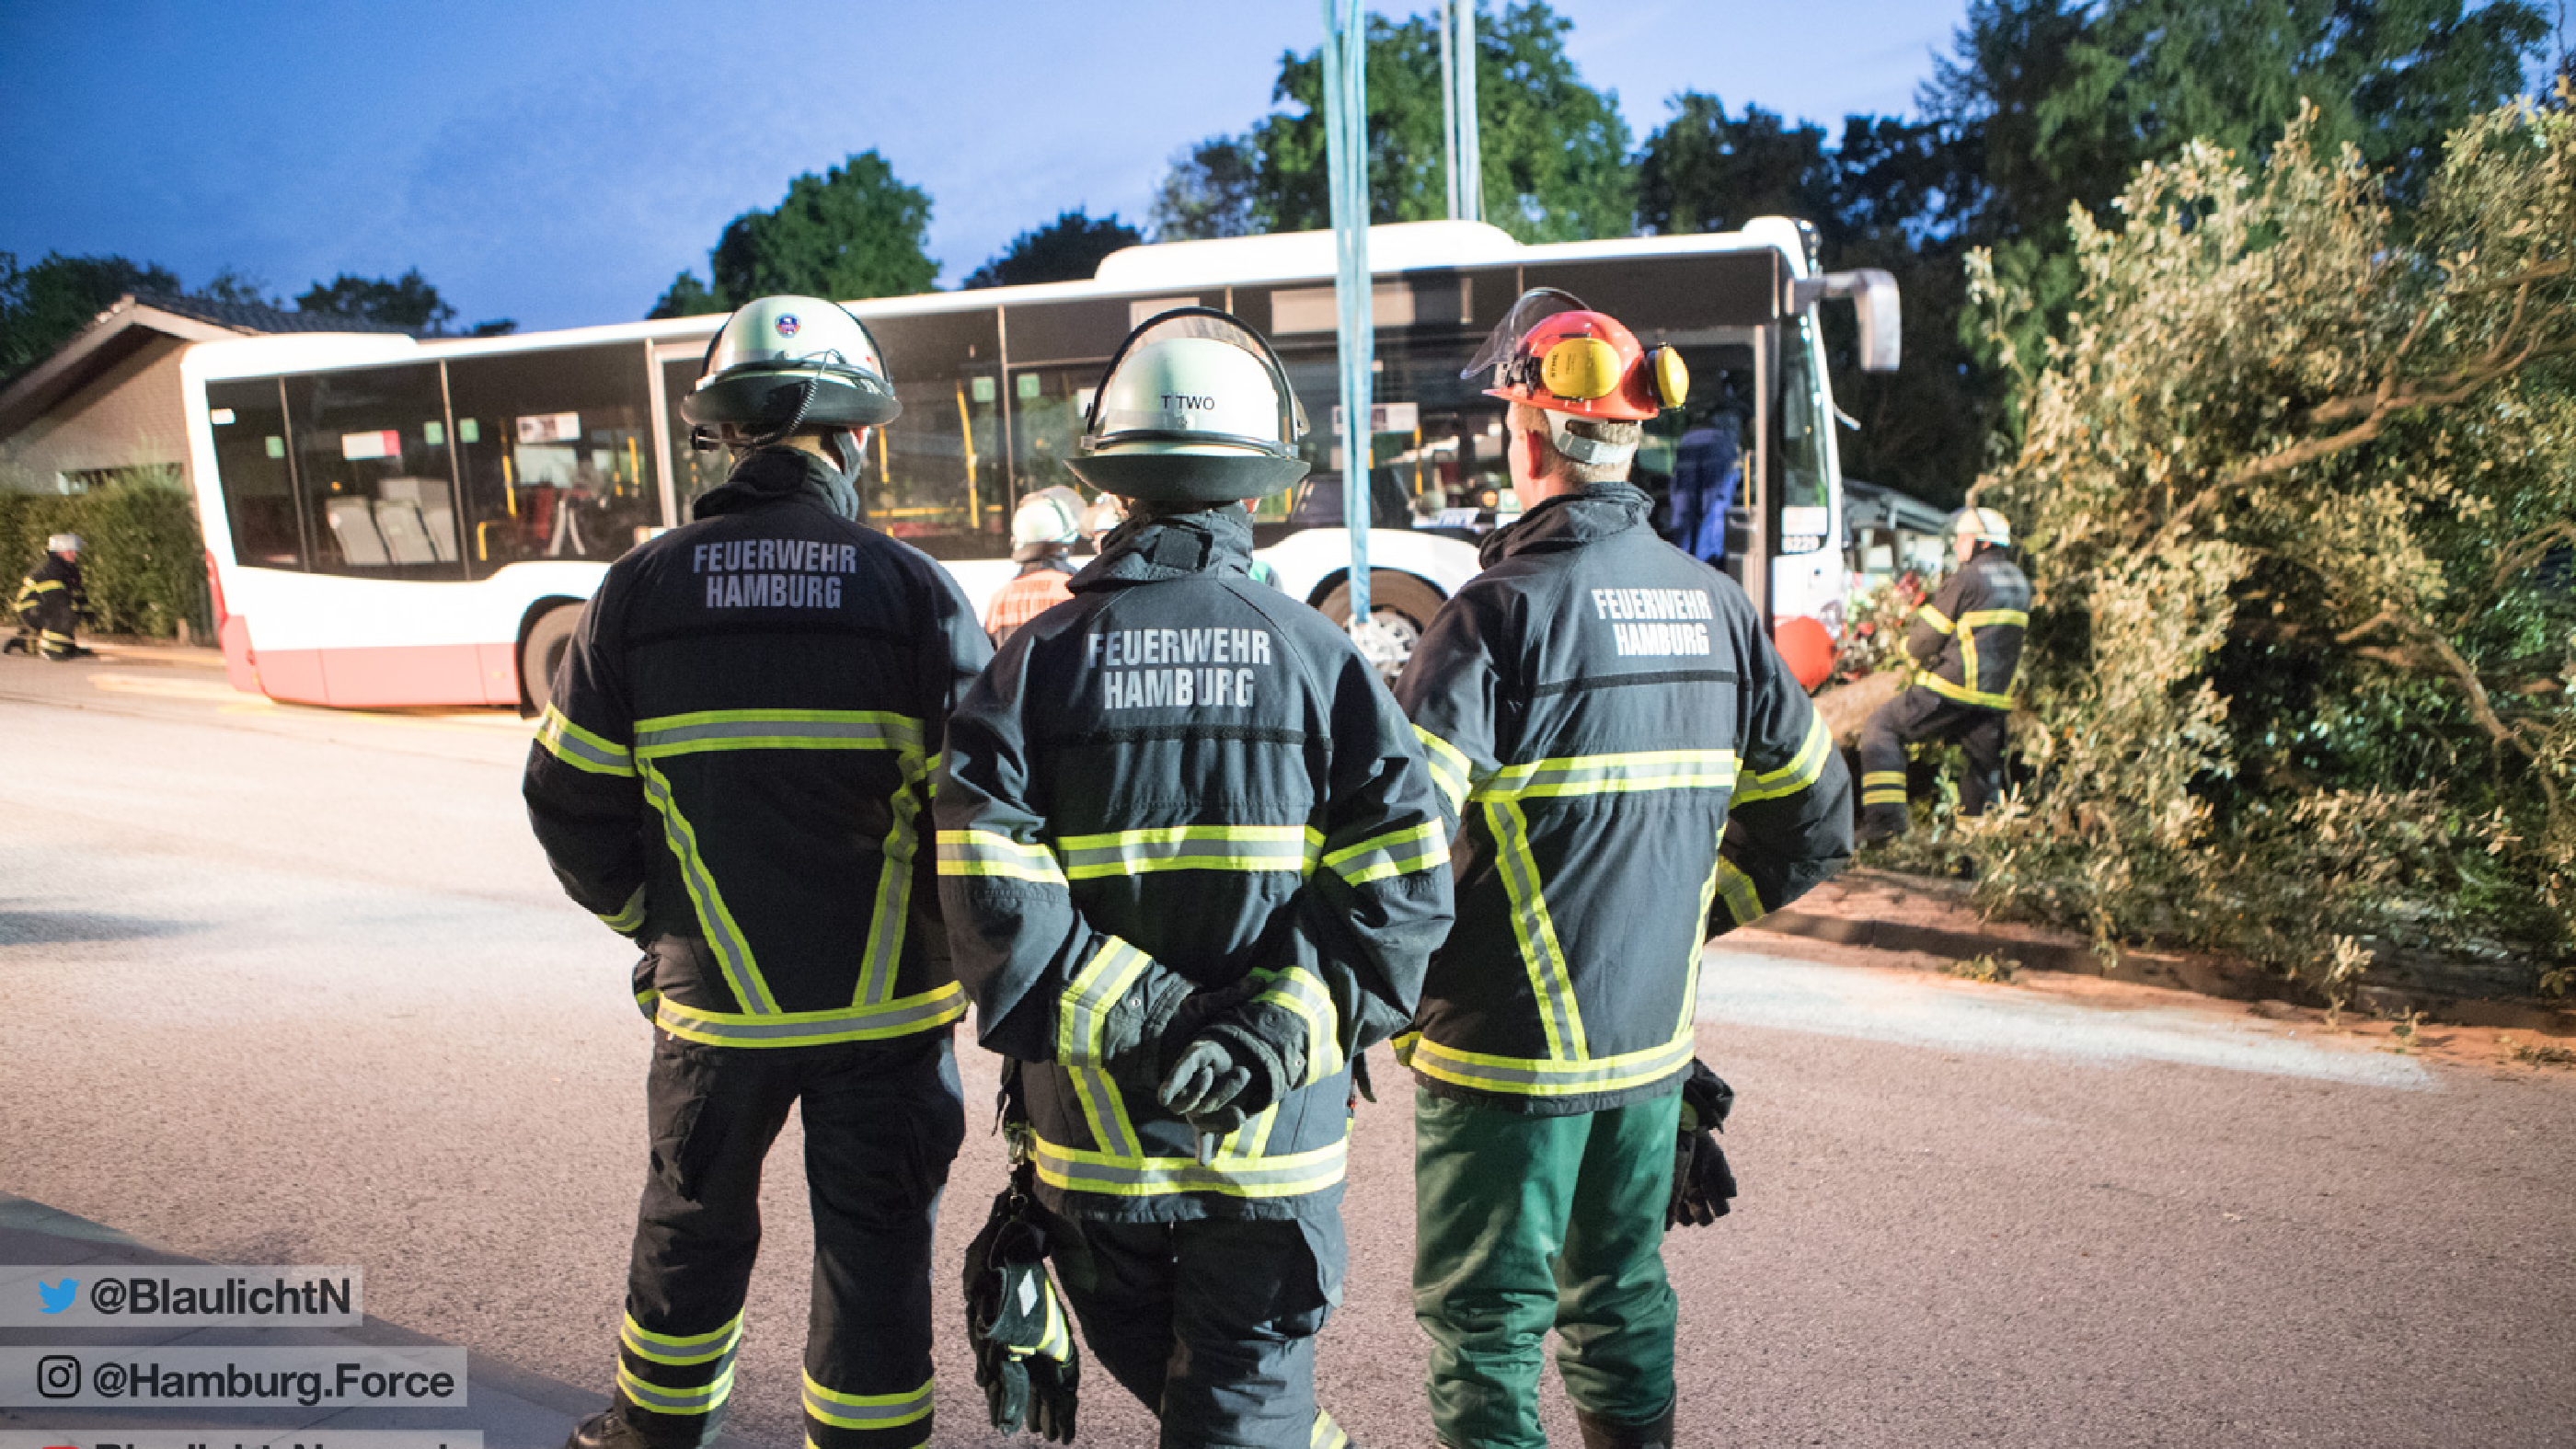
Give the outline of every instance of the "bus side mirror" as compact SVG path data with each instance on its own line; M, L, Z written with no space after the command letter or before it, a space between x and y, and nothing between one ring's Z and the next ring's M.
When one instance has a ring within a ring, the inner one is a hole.
M1848 299L1854 304L1859 334L1861 370L1882 373L1899 370L1901 327L1897 282L1889 272L1875 268L1829 273L1814 279L1796 281L1794 303L1802 309L1823 298Z

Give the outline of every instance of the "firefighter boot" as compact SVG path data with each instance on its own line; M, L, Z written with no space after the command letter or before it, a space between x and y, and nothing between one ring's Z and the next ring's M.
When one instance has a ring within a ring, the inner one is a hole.
M1637 1424L1622 1424L1577 1410L1576 1419L1584 1449L1674 1449L1675 1410L1670 1409L1653 1421Z

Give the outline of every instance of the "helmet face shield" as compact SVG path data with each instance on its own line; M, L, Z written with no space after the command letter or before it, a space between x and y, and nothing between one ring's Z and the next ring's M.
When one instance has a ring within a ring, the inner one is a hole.
M1280 490L1304 475L1308 466L1297 449L1308 422L1282 365L1261 335L1226 312L1191 306L1160 314L1135 329L1109 362L1086 417L1080 456L1069 463L1078 477L1108 493L1180 503L1242 501Z
M1546 318L1565 312L1588 310L1582 300L1558 288L1540 287L1529 290L1517 299L1458 376L1469 381L1520 356L1524 337Z

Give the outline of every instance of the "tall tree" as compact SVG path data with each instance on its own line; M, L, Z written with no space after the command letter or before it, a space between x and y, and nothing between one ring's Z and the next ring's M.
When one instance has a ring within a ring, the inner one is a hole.
M726 312L732 309L692 271L684 270L678 274L647 315L647 320L654 320Z
M854 154L819 178L810 173L797 176L776 208L746 212L728 224L711 256L712 293L729 309L758 296L787 293L841 300L925 292L934 287L939 267L925 251L932 202L925 192L901 181L877 151Z
M1234 237L1252 234L1258 229L1257 202L1258 157L1246 138L1218 135L1186 147L1174 157L1148 214L1157 241Z
M457 314L415 267L396 279L362 278L344 272L328 283L318 282L295 299L298 310L360 318L416 332L442 333Z
M1477 77L1486 218L1525 241L1558 241L1627 234L1633 222L1634 175L1627 154L1631 139L1614 95L1586 85L1563 46L1571 24L1541 0L1514 0L1497 16L1479 16ZM1271 112L1241 137L1210 137L1182 154L1164 182L1155 223L1179 236L1328 227L1321 51L1283 54ZM1447 215L1438 23L1427 15L1395 22L1373 15L1368 18L1365 56L1371 219L1378 222L1434 219Z
M15 377L45 358L121 296L136 291L179 293L179 279L165 268L115 255L65 256L55 251L23 269L12 254L0 252L0 381Z
M1722 100L1700 92L1685 92L1672 99L1673 116L1650 135L1638 158L1637 228L1649 234L1678 234L1734 230L1750 217L1772 214L1816 218L1828 213L1836 203L1836 173L1825 147L1825 131L1811 123L1788 124L1776 113L1748 105L1741 119L1728 117Z
M1002 252L970 273L961 284L965 289L1091 279L1101 260L1112 252L1139 244L1143 239L1138 230L1119 221L1115 213L1094 220L1082 208L1062 212L1052 223L1021 233Z

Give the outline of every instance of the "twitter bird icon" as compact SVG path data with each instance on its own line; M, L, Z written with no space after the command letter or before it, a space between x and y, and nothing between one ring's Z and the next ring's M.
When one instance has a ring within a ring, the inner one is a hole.
M43 1312L49 1315L64 1312L75 1302L80 1284L79 1280L65 1279L55 1283L46 1283L38 1280L38 1288Z

